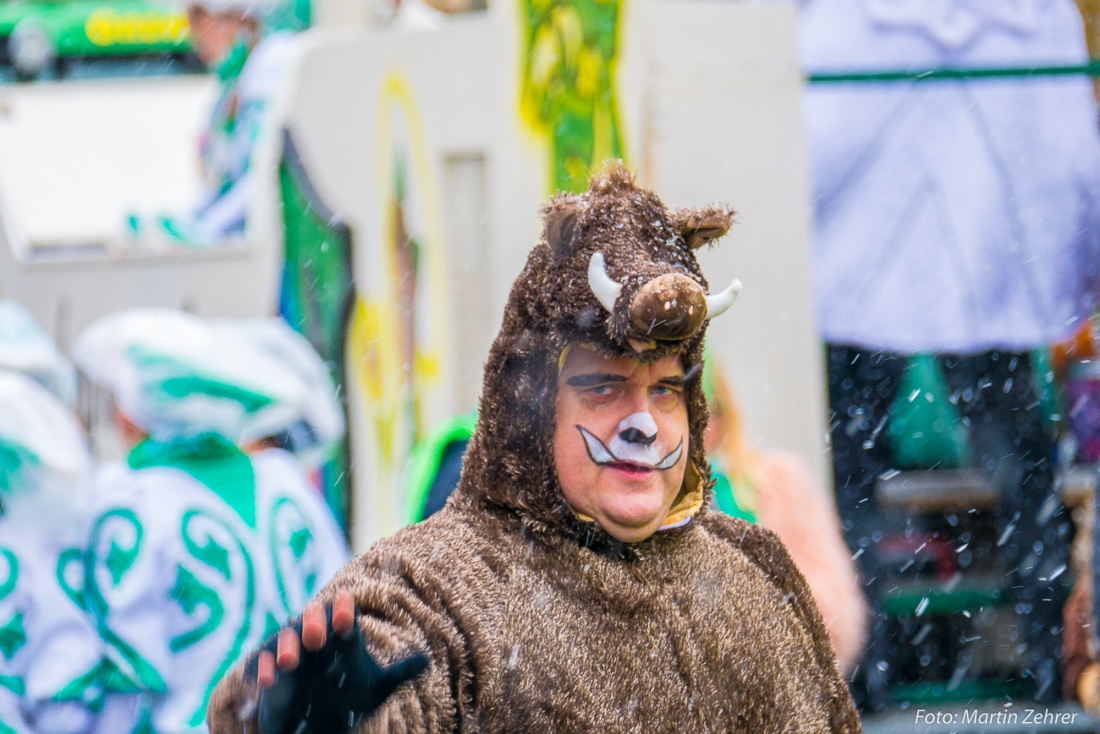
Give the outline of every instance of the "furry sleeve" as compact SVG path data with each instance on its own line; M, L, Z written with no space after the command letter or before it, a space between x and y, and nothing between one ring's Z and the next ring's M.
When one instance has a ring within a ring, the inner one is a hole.
M339 589L349 589L356 600L368 649L380 665L386 666L418 650L430 657L430 668L415 680L398 688L381 708L359 726L358 733L389 732L428 734L455 731L464 703L472 698L471 652L459 623L447 612L449 591L453 587L435 576L437 567L420 548L407 533L399 533L346 565L318 595L319 601L330 602ZM242 721L239 714L243 697L243 665L239 665L220 683L213 696L207 713L211 734L256 734L255 717Z

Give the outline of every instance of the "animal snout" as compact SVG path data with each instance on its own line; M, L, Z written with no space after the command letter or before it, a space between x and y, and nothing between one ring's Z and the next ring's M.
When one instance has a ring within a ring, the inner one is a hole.
M693 336L701 327L706 320L708 311L706 295L702 287L690 277L677 273L667 273L649 281L640 288L630 304L630 315L633 326L642 333L653 339L665 341L679 341Z

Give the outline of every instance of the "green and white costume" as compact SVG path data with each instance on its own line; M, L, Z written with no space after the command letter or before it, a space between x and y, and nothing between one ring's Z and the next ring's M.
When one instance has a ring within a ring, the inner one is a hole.
M193 440L162 444L150 440L136 446L126 463L107 464L98 474L93 493L95 519L89 544L88 590L115 663L132 675L139 688L142 707L134 711L132 698L123 696L115 704L131 709L134 728L147 712L156 732L204 731L206 703L215 684L227 670L292 615L300 613L306 602L347 560L347 550L330 514L293 457L279 449L266 450L251 460L222 437L209 435Z
M328 510L294 457L281 449L267 449L249 458L237 444L284 432L306 414L310 392L295 371L280 362L277 350L264 350L229 326L162 309L143 309L107 317L87 328L73 351L84 372L111 388L121 409L150 435L122 461L105 465L97 474L92 490L93 517L87 551L86 592L113 664L134 684L131 693L111 696L102 717L116 731L152 731L168 734L205 731L205 707L211 691L222 675L290 616L300 613L308 600L347 560L347 547Z
M0 368L0 731L4 734L35 732L54 734L85 731L101 698L101 647L95 628L79 605L80 551L75 549L83 535L81 499L89 467L88 453L78 424L63 404L28 376Z
M293 33L277 32L264 37L253 49L244 39L239 40L215 70L219 80L220 91L207 126L200 139L199 150L204 189L192 211L186 216L161 222L169 234L191 245L212 246L243 236L246 232L248 211L257 190L254 172L253 157L261 137L276 133L282 92L298 46Z

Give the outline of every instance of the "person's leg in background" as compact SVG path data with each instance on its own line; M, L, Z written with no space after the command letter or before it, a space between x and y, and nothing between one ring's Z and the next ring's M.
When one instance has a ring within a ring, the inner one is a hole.
M1027 353L993 351L969 355L943 355L940 360L955 403L964 422L968 424L975 464L991 473L1002 494L997 516L999 533L998 544L1010 599L1020 624L1018 645L1035 701L1052 702L1060 698L1060 660L1065 571L1069 553L1070 515L1058 497L1054 479L1054 439L1043 420L1031 362Z
M827 344L827 362L829 389L829 421L837 507L847 544L857 561L872 618L869 626L867 649L862 663L856 673L853 689L861 708L874 711L884 707L889 671L888 637L883 605L885 583L876 546L883 536L882 517L875 495L875 485L879 477L892 467L892 453L887 436L888 411L896 396L906 358L902 355L850 346Z

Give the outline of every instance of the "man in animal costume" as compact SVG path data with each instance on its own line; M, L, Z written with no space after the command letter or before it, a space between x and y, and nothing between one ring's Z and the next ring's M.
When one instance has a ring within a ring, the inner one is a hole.
M728 231L733 212L723 207L669 210L619 165L610 165L583 195L560 195L545 209L545 235L512 288L503 324L487 363L477 426L458 488L443 511L382 541L341 571L294 627L285 629L219 685L207 713L212 734L357 731L480 732L856 732L859 723L810 592L779 541L770 532L706 509L711 487L702 441L707 415L700 377L705 322L731 305L740 284L711 296L693 251Z

